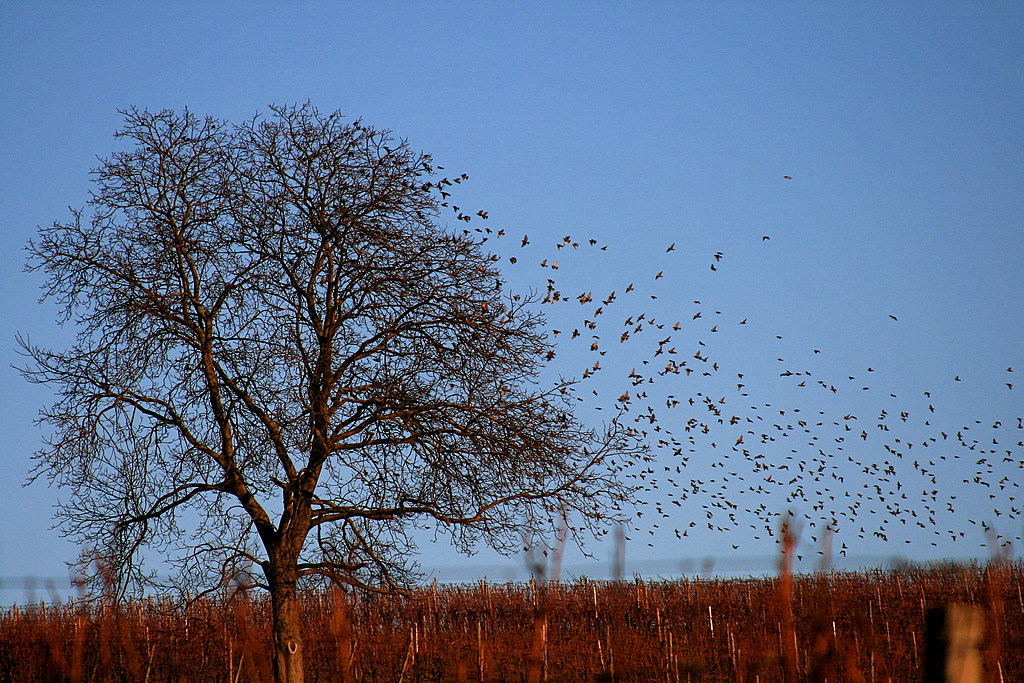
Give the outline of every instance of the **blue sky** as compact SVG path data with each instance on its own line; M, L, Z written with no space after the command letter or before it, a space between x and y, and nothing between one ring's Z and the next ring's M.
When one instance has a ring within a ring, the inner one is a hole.
M16 362L14 332L57 347L71 336L53 323L54 308L38 304L40 277L23 272L23 246L36 230L86 203L95 159L115 150L120 108L183 109L238 121L273 103L306 102L391 130L453 172L471 176L455 195L461 205L489 211L488 227L508 232L506 243L491 243L506 257L510 286L524 288L555 276L566 293L620 294L603 321L604 370L584 387L580 412L599 423L654 338L619 344L622 319L641 313L683 326L672 342L690 353L701 343L723 370L656 389L675 396L729 394L729 410L745 417L782 410L827 414L816 434L832 443L853 414L873 438L842 445L855 461L882 463L888 456L874 418L910 412L887 436L932 444L941 494L957 496L955 510L925 529L893 519L885 542L870 533L886 518L859 508L860 522L844 524L835 539L854 558L987 557L982 520L1010 539L1022 534L1006 490L989 499L996 481L1023 481L1016 418L1024 413L1024 385L1007 387L1024 369L1024 134L1024 8L1018 3L625 3L453 2L335 3L5 2L0 9L0 137L1 331L3 368ZM62 493L41 483L21 488L42 435L31 421L49 394L6 368L0 374L4 437L0 452L0 576L61 576L77 549L48 528L51 509ZM706 528L707 493L680 500L666 519L643 505L627 549L627 571L663 571L680 557L771 565L776 541L748 525L742 511L762 502L782 512L783 498L739 491L754 478L747 477L724 483L739 504L740 525L728 533ZM464 560L427 541L424 566L500 578L518 563L486 552ZM1001 442L989 486L970 484L978 465L937 436L970 425L970 439ZM699 440L678 481L711 481L737 435L724 429L715 447ZM588 336L564 342L551 371L577 375L593 361ZM763 444L767 462L818 458L818 443ZM873 476L848 462L843 482L830 479L836 506ZM593 310L550 306L552 328L576 328ZM608 545L598 543L591 564L574 554L566 563L593 576L607 571ZM567 235L609 246L607 251L554 247ZM659 414L681 436L690 407ZM908 489L921 490L908 452L899 469ZM781 372L812 372L804 388ZM537 265L544 259L561 260L558 274ZM635 280L637 298L627 302L622 291ZM643 497L653 504L669 483ZM657 467L679 466L668 452ZM913 494L903 505L924 513ZM809 502L797 511L814 516Z

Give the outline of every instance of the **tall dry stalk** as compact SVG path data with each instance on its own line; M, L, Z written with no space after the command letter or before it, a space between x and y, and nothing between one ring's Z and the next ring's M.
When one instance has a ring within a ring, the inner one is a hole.
M334 588L331 592L331 633L336 644L338 661L337 668L340 678L340 683L354 683L355 679L353 670L356 651L356 646L348 610L348 601L345 592L338 588Z
M1004 601L1012 549L1010 545L1000 546L994 532L990 530L989 538L993 554L985 571L985 582L987 598L989 608L986 629L985 665L986 679L991 683L1004 683L1004 678L1001 657L1003 645Z
M780 644L785 683L797 683L798 659L797 639L793 609L793 574L792 570L793 558L798 537L798 532L794 530L794 522L792 517L788 515L783 519L781 526L781 535L782 551L780 561L778 605Z

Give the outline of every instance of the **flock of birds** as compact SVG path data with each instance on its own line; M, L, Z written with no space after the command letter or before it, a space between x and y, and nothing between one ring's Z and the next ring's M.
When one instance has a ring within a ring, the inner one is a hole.
M621 466L621 476L635 485L640 498L632 533L650 535L650 546L666 532L682 540L699 524L716 533L749 526L754 539L776 536L782 519L794 516L808 525L810 542L823 544L835 532L851 530L859 537L910 543L921 534L901 531L903 525L930 531L932 547L975 533L964 521L986 533L993 549L1020 539L1023 430L1022 417L1007 415L968 420L945 413L930 389L910 399L889 391L871 393L872 386L841 370L842 359L828 359L820 349L807 348L807 367L794 368L782 358L737 368L735 354L719 353L715 343L731 325L748 325L751 315L738 321L696 299L680 308L656 299L671 271L646 274L629 273L634 280L600 298L588 290L572 295L562 290L574 285L574 275L542 275L542 305L549 306L550 338L560 338L556 353L584 363L579 369L556 365L560 375L576 377L575 396L581 410L591 410L633 430L651 446L649 456ZM534 245L527 235L505 260L509 267L536 274L531 265L555 272L571 261L575 275L577 256L592 248L599 258L609 245L568 235L551 245ZM505 236L505 231L474 227L463 232L482 244ZM710 271L719 271L726 254L718 250L707 261ZM1005 392L1013 391L1013 367L1006 367ZM775 405L754 400L761 392L777 399ZM1006 409L1021 411L1020 402L1001 401ZM665 246L665 255L677 251L674 243ZM844 541L838 551L845 556L850 546ZM815 389L824 394L817 397L801 393ZM865 401L866 396L881 396L881 402Z

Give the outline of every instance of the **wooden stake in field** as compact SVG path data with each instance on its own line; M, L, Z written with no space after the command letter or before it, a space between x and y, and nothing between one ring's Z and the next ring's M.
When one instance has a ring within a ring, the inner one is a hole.
M925 683L983 683L983 674L981 644L984 631L984 616L981 609L972 605L954 603L934 610L928 615Z

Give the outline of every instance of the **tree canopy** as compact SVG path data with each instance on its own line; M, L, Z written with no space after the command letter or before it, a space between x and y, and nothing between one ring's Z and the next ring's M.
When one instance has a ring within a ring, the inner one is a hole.
M54 385L59 397L41 416L53 431L37 458L37 472L72 492L60 511L64 531L95 547L83 561L103 560L122 590L158 582L138 557L147 545L178 564L184 585L214 588L240 576L272 591L276 614L279 659L292 661L301 642L292 599L298 579L308 574L378 592L401 589L415 575L410 528L430 524L466 550L479 540L505 552L520 548L524 535L550 535L570 516L576 535L619 515L631 492L616 474L622 462L643 451L634 433L614 422L597 432L576 419L568 378L543 386L537 375L552 351L535 295L511 294L482 242L438 220L449 181L429 158L385 132L304 106L277 107L240 125L183 113L130 110L118 135L130 147L101 161L88 209L42 230L29 247L30 267L46 272L45 297L62 305L62 321L75 324L78 339L68 350L51 350L23 342L28 380ZM295 679L302 664L281 664Z

